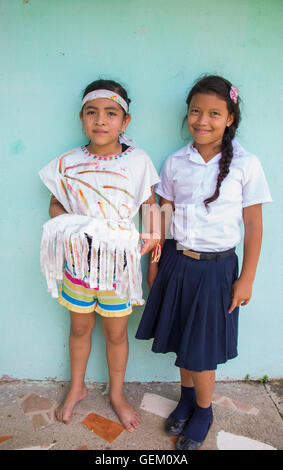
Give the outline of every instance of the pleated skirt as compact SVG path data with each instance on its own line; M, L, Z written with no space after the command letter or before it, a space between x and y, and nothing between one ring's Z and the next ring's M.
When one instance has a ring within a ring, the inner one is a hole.
M177 356L175 366L194 371L215 370L218 364L222 364L237 356L239 308L235 308L231 314L227 313L231 303L231 293L232 285L238 276L238 257L235 253L222 257L206 260L196 260L185 256L181 250L176 250L176 241L166 239L159 264L158 274L151 290L135 338L144 340L153 338L152 351L158 353L174 352Z

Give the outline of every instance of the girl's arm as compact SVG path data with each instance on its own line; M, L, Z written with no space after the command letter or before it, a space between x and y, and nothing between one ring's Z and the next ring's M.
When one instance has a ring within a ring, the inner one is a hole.
M151 187L151 196L141 205L142 217L143 224L145 229L145 233L139 235L142 240L143 240L143 244L141 248L141 256L142 256L151 251L156 245L159 241L160 237L160 222L159 207L156 202L154 191L153 187Z
M256 205L250 206L243 209L244 231L244 248L242 269L239 279L233 284L232 291L232 302L228 312L231 313L235 307L247 305L252 295L252 289L261 248L262 236L262 207L261 203Z
M53 218L60 215L64 214L68 213L67 212L62 205L55 197L56 196L52 195L50 200L49 213L50 217Z
M161 236L160 241L162 247L171 226L172 215L174 210L174 202L161 197L160 200L160 211L159 215L160 219L160 234ZM157 274L158 270L158 263L151 260L150 259L148 267L148 277L147 279L149 287L151 288L153 284Z
M163 247L163 245L166 239L168 233L171 226L172 216L175 209L174 201L170 201L162 197L160 199L161 221L161 243Z

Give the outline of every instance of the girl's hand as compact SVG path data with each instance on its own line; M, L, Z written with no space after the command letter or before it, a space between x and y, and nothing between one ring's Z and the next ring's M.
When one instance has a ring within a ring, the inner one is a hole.
M150 288L151 289L152 287L158 272L158 263L154 262L153 263L150 259L148 269L148 274L147 281Z
M244 306L247 305L252 295L252 289L253 283L254 282L245 280L240 278L236 280L232 286L232 301L230 307L228 311L229 315L236 307L240 306Z
M140 238L142 239L143 243L140 253L141 255L142 256L153 250L160 239L160 236L157 234L151 234L145 233L147 234L140 234Z

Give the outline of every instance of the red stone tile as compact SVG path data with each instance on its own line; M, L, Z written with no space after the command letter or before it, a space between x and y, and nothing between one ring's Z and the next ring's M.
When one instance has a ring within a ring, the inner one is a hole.
M94 413L91 413L80 423L85 425L91 431L103 439L111 443L124 431L124 427L118 423L112 421L108 419Z
M77 449L78 450L88 450L88 447L87 446L83 446Z
M12 436L0 436L0 443L5 442L5 441L10 439L14 437Z

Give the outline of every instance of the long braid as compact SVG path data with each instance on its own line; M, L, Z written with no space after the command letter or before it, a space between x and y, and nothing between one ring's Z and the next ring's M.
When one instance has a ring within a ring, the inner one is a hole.
M226 128L223 136L221 150L222 155L219 161L219 173L217 178L217 182L215 191L213 195L205 200L204 203L207 208L208 204L216 200L219 196L220 192L220 188L222 181L226 178L229 173L230 169L230 165L232 161L233 157L233 149L232 140L235 134L235 130L233 124L231 126Z

